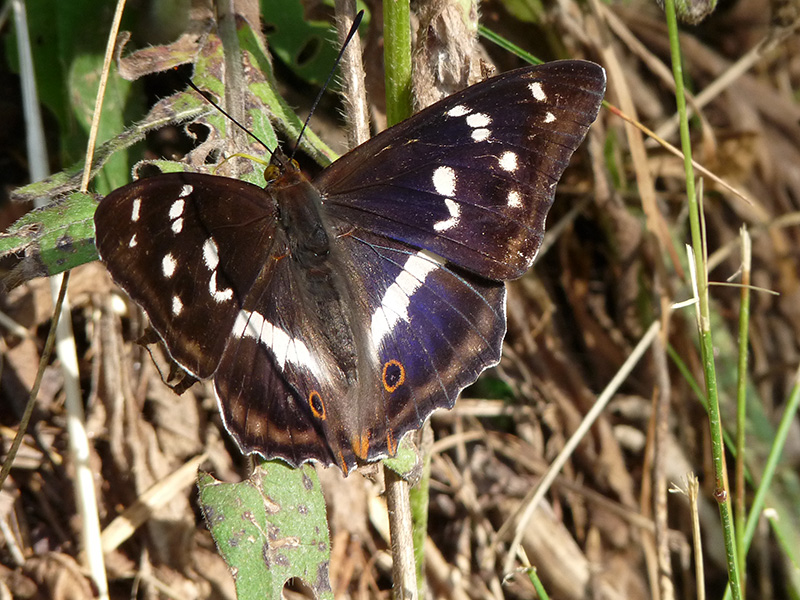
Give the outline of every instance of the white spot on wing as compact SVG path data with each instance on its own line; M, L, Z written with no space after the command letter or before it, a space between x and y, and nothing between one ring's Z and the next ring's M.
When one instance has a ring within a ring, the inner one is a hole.
M181 232L183 227L183 219L184 218L180 217L173 221L171 228L174 234L177 234Z
M455 194L456 180L456 173L451 167L445 166L439 166L434 172L432 180L436 192L444 196L451 196Z
M555 115L551 112L547 112L545 117L544 119L544 123L548 124L556 121L556 119Z
M135 198L133 202L131 217L131 221L135 222L139 220L140 214L141 203L141 199Z
M213 299L218 303L222 303L231 300L233 296L233 292L231 288L219 289L217 286L217 271L213 270L210 277L209 284L209 291Z
M471 134L473 141L478 142L484 141L489 138L491 133L489 129L483 128L478 129L474 129Z
M467 125L473 128L481 128L485 127L491 123L491 118L487 115L483 113L474 113L467 116L466 121Z
M430 273L444 264L441 258L425 250L421 250L407 259L396 279L387 289L381 301L381 306L376 309L372 316L371 329L374 344L378 348L385 337L390 334L392 330L399 321L410 321L408 310L411 296L422 286Z
M170 252L163 257L162 262L162 274L167 278L171 278L174 274L177 266L177 262Z
M137 246L138 243L136 234L133 234L129 241L129 245L128 243L129 248L133 248Z
M446 114L451 117L460 117L469 114L472 110L464 105L457 105L449 110Z
M171 206L169 212L169 218L172 220L176 219L182 216L184 209L185 204L184 200L180 199L174 202Z
M517 153L510 151L506 151L500 156L499 161L500 167L504 170L510 172L516 171L517 167Z
M188 184L184 184L181 189L178 196L179 198L183 198L187 196L192 193L194 187Z
M178 296L173 296L172 303L172 312L173 316L178 316L182 313L183 309L183 304Z
M307 346L303 341L291 337L286 331L264 319L263 315L255 311L251 312L243 309L240 310L233 328L233 334L237 336L249 337L258 340L269 349L275 360L277 366L282 370L287 362L303 367L320 379L323 375L318 362Z
M264 322L261 332L260 340L267 345L275 357L278 367L283 369L289 354L289 348L292 343L292 339L287 332L262 318Z
M460 215L460 205L450 198L444 200L450 214L450 218L438 222L433 225L434 230L441 232L451 228L458 224Z
M203 243L203 256L205 264L209 270L215 270L219 263L218 247L215 241L210 237Z
M541 102L547 100L547 95L546 95L540 82L534 82L529 84L529 89L530 89L534 99Z
M519 192L515 190L508 191L508 207L520 207L522 203L521 200L521 196Z

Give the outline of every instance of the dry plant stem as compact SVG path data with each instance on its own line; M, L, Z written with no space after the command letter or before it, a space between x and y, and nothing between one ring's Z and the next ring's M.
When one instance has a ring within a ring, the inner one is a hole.
M234 4L234 0L218 0L216 3L218 28L223 48L225 71L225 109L234 120L240 123L245 123L244 114L244 90L246 86L244 79L242 59L236 27L236 16ZM230 148L236 149L245 147L244 134L239 127L229 125L226 129L227 142ZM237 177L236 161L230 162L233 172L228 174L232 177Z
M789 28L777 30L770 28L770 33L743 56L722 73L701 92L695 96L691 107L693 111L698 112L732 85L763 57L795 32ZM667 138L672 136L679 125L679 115L675 114L660 126L656 132L659 137Z
M654 503L653 498L653 478L655 474L654 457L656 450L656 432L658 415L654 409L648 422L646 436L647 442L644 449L641 463L642 473L641 488L639 500L639 508L642 517L650 520L651 528L642 532L641 539L642 550L653 600L661 600L659 593L659 558L656 543L656 524L653 518Z
M176 495L197 482L197 470L208 455L203 453L189 460L172 473L155 483L137 498L135 502L129 506L110 523L106 526L102 533L103 551L108 554L114 551L134 533L138 527L148 520L158 508L162 507L172 500Z
M668 468L665 464L669 434L670 396L670 385L664 340L668 326L665 324L660 335L654 339L652 354L657 375L657 387L655 391L655 412L653 471L653 511L655 527L655 539L657 552L659 599L664 600L674 600L675 592L673 583L670 551L667 503L668 485L666 473Z
M370 136L369 115L365 84L365 75L362 60L362 48L359 35L356 31L346 48L344 46L340 67L342 78L342 95L345 107L345 120L347 125L348 147L352 148L367 141ZM335 0L336 22L339 44L343 44L352 26L356 13L356 0Z
M25 434L34 408L46 366L49 362L55 343L56 324L60 319L61 311L69 277L68 273L63 277L54 309L51 327L42 352L36 375L25 410L21 418L16 434L8 451L0 473L0 488L2 490Z
M737 388L737 413L735 467L735 490L734 507L735 515L737 556L744 565L746 553L744 537L745 533L746 515L745 461L746 445L746 406L748 373L747 369L748 359L751 267L752 253L751 239L747 230L745 226L741 227L742 254L742 270L740 296L739 330ZM742 584L745 589L745 570L742 569Z
M102 552L94 473L89 465L90 445L84 425L85 421L79 383L78 362L71 320L58 318L55 326L56 338L56 349L63 375L69 449L75 472L74 482L76 502L81 518L82 548L90 574L101 600L107 599L109 595L104 559ZM48 176L48 161L36 87L33 62L24 3L20 0L13 0L20 58L20 69L23 81L23 102L25 111L29 161L32 181L39 181ZM60 302L62 314L70 315L70 307L66 289L68 278L56 276L49 279L54 301ZM112 32L107 45L106 59L112 55L116 32ZM119 14L124 3L120 0ZM104 89L99 89L97 94L102 94ZM99 120L99 114L95 114L95 120Z
M636 57L655 75L663 86L674 92L674 84L671 71L668 66L663 63L661 57L657 55L634 35L620 17L608 6L603 5L603 16L609 28L629 50ZM687 102L698 114L700 109L695 107L695 98L687 93ZM708 125L703 120L703 126Z
M625 506L618 502L611 500L602 494L573 481L563 476L559 475L554 482L554 487L560 488L577 496L585 499L587 503L598 506L613 514L626 523L647 533L654 533L654 524L652 520L639 512L631 511L630 507ZM488 433L476 437L475 439L486 439L491 450L511 460L516 460L520 466L535 475L543 475L547 470L538 461L529 459L515 446L509 447L505 439Z
M604 101L604 105L613 113L635 127L640 130L672 154L679 158L684 158L683 153L677 148L648 128L636 120L628 116L618 108ZM733 186L709 170L699 163L692 159L692 164L695 169L746 202L750 205L758 208L760 213L764 211L760 207L757 207L756 203L737 188ZM765 213L765 219L768 217Z
M692 522L693 545L695 556L695 563L697 590L697 600L705 600L704 560L702 546L702 539L700 525L698 505L699 482L694 474L689 474L687 478L687 489L690 505L690 511Z
M0 326L5 328L13 335L23 340L26 340L32 337L29 331L21 325L2 312L0 312Z
M393 597L397 600L415 600L418 596L412 534L411 511L409 499L409 485L402 477L390 469L384 468L388 509L391 537L393 588Z
M600 395L575 432L566 443L540 482L523 500L519 510L507 520L497 532L496 543L500 543L514 526L516 531L503 567L503 573L508 576L513 574L513 564L527 525L544 496L575 449L599 416L613 396L649 347L661 329L660 322L654 321L618 371Z
M793 227L800 225L800 212L795 212L782 215L766 223L766 218L764 224L753 227L752 236L757 238L773 229ZM707 262L709 271L713 270L721 264L740 244L739 239L734 238L725 244L717 248L709 257Z
M107 85L111 62L113 58L116 41L119 31L122 15L127 0L118 0L111 29L109 33L100 80L93 113L93 117L87 142L86 157L80 188L83 192L87 191L91 173L91 169L102 110L102 106Z
M629 146L642 207L646 216L646 228L655 235L663 249L669 254L673 267L682 278L683 271L677 251L673 245L668 227L658 208L655 192L655 187L642 135L640 131L626 122L625 131ZM601 51L609 76L609 90L615 94L624 112L636 118L636 110L624 70L612 45L608 40L607 31L603 29L605 43L602 44ZM600 16L603 12L599 0L592 0L591 4L594 14Z
M691 156L691 145L684 93L683 75L674 0L665 0L666 19L669 32L672 64L676 88L676 100L681 120L681 143L683 148L692 243L694 247L692 269L698 298L697 318L703 366L705 378L715 480L715 496L718 502L724 538L728 573L734 599L741 600L738 562L736 554L734 525L731 512L731 506L725 458L711 329L704 237L701 233L701 212L695 187L694 173Z
M5 545L6 552L10 556L10 560L5 564L13 565L14 568L22 568L26 560L22 549L18 543L15 533L10 525L11 516L9 514L6 518L0 518L0 535L2 535ZM9 592L0 589L0 599L4 600L11 597ZM34 398L31 402L36 402ZM11 459L9 458L9 465Z

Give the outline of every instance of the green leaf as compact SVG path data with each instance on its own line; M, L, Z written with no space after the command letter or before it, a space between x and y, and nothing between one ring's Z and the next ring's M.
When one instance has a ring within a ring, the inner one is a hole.
M76 57L69 71L68 86L73 92L71 97L75 114L81 127L87 134L91 125L103 62L103 54L83 54ZM98 140L103 142L112 138L120 131L124 130L124 110L132 84L112 73L108 79L98 133ZM109 157L100 174L94 180L94 187L100 194L105 194L129 182L128 154L126 148L119 148L115 154ZM85 150L85 136L73 141L82 143L82 149L75 148L70 154L79 154Z
M90 97L90 111L93 107L97 85L83 88L79 81L92 71L99 72L106 43L106 37L115 12L113 3L98 3L93 0L72 0L68 2L53 0L26 0L26 5L39 101L56 116L59 123L62 160L66 163L77 161L85 152L88 128L81 118L85 98ZM120 120L122 107L130 106L130 83L123 81L111 84L110 94L114 96L104 110L111 133L100 137L101 142L122 130L120 126L112 127L112 120ZM12 36L7 36L7 50L11 67L18 69L16 42ZM137 17L128 11L122 27Z
M76 214L63 208L70 206L69 201L54 205L51 212L35 212L18 222L0 241L0 255L15 253L25 256L14 269L8 285L15 285L35 277L53 275L98 258L93 248L94 232L91 215L96 205L96 199L79 194L77 198L91 198ZM92 170L95 176L103 166L113 165L96 185L104 191L118 188L130 180L126 149L144 138L147 133L171 123L202 122L212 131L206 145L219 148L232 124L193 91L181 91L158 102L140 122L110 139L98 148ZM266 52L245 22L241 22L238 33L242 44L242 59L258 67L248 71L247 89L248 125L255 134L270 145L278 144L273 123L291 139L299 134L303 122L277 92ZM218 94L224 94L224 83L220 78L224 70L223 48L217 35L210 33L196 59L195 82ZM78 187L84 163L80 161L67 169L44 180L14 191L14 199L53 198L71 193ZM110 136L122 130L122 102L125 88L130 85L112 72L108 105L116 108L104 111L102 135ZM74 88L96 88L95 58L86 55L77 60L70 79ZM152 161L166 171L185 170L195 171L207 168L205 151L199 148L187 157L182 165L169 161ZM337 155L308 130L302 142L303 149L322 164L329 164ZM82 106L80 119L73 119L74 123L88 121L93 92L73 91L76 106ZM157 50L162 59L158 64L168 64L173 53L179 59L185 56L185 48L179 44L145 49L150 54ZM254 168L238 176L257 185L264 185L263 169ZM237 151L265 154L263 147L252 144Z
M272 50L296 75L311 83L318 85L324 83L335 63L338 52L338 43L335 31L330 22L305 20L303 4L295 0L261 0L261 7L268 39Z
M4 277L4 284L11 288L34 277L53 275L97 259L97 254L94 244L94 231L93 216L98 200L92 195L76 192L39 210L34 210L16 221L8 231L0 234L0 255L15 253L24 256L11 272Z
M205 473L199 475L200 502L205 519L221 554L233 572L238 600L264 600L279 599L285 583L292 578L300 578L313 590L319 599L333 599L329 578L330 544L324 499L315 470L309 465L294 470L281 461L264 461L259 464L250 478L240 483L222 483Z

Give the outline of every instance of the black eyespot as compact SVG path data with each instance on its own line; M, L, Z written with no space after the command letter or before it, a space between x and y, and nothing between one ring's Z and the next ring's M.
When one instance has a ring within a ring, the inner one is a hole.
M309 395L308 402L314 416L321 420L326 420L326 412L325 405L320 395L316 390L312 390Z
M401 362L393 359L388 361L384 364L382 375L382 382L387 392L392 393L404 383L405 379L405 370Z

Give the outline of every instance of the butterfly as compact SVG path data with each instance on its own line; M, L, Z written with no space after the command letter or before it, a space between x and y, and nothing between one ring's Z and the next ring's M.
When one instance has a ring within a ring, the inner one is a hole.
M143 309L174 361L193 378L212 380L224 424L243 452L281 459L295 466L310 460L340 467L346 473L360 463L394 455L404 434L420 427L435 409L452 407L460 392L485 369L499 362L505 330L505 282L523 276L536 257L558 180L598 114L605 88L605 72L599 65L583 61L558 61L503 73L448 97L346 153L310 181L293 161L277 150L266 172L266 188L235 179L200 173L169 173L138 180L106 195L94 216L97 251L114 279Z

